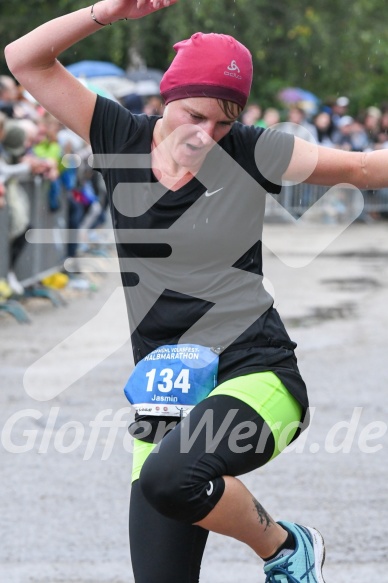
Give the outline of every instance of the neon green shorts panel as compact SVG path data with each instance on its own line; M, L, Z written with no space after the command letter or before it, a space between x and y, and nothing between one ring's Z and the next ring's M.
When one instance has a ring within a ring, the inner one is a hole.
M211 392L207 398L217 395L226 395L237 398L251 407L265 420L272 432L275 442L275 448L271 459L277 456L291 441L300 425L302 413L302 407L290 393L280 379L271 371L253 373L231 379L220 384Z
M298 428L301 420L302 408L298 402L289 392L277 376L273 372L269 371L240 376L220 384L211 392L207 398L217 395L227 395L239 399L255 410L267 423L273 435L275 443L274 452L271 459L275 457L289 444ZM138 478L143 465L148 456L157 445L134 439L132 482Z
M144 463L157 444L149 443L134 438L133 460L132 475L132 482L139 478L140 472Z

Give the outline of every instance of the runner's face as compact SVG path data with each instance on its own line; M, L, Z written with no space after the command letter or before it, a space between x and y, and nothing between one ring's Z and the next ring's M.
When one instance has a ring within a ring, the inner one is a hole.
M238 114L238 109L236 105L236 116L231 119L222 111L217 99L205 97L195 97L173 101L166 106L162 120L161 134L163 140L167 140L169 154L178 165L189 168L198 168L211 148L224 137L228 134Z

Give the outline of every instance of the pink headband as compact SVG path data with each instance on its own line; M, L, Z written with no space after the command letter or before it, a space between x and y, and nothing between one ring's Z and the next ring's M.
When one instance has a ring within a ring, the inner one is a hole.
M246 104L250 91L252 80L252 57L247 48L231 36L213 33L205 34L198 32L189 39L176 43L173 47L177 54L162 79L160 85L160 92L166 103L176 100L191 97L211 97L228 100L237 103L243 108Z

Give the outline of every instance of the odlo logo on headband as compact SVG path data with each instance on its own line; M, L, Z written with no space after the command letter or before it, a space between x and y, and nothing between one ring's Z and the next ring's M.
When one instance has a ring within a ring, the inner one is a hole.
M240 70L235 60L232 60L230 64L227 68L229 70L225 71L224 70L224 75L234 77L238 79L242 79L241 75L239 75L240 71Z

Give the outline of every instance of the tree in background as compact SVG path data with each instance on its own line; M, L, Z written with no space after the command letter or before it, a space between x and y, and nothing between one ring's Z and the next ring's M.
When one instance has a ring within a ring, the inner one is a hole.
M190 36L195 32L221 32L233 35L249 47L253 55L255 70L252 98L259 100L265 105L273 104L277 91L286 86L300 86L325 99L344 94L352 98L353 107L359 108L388 101L387 77L388 73L388 33L381 3L376 0L354 0L351 4L346 0L213 0L181 0L171 11L154 13L147 20L118 23L87 39L62 55L62 62L66 64L85 59L109 60L125 68L129 65L129 48L135 48L149 67L165 69L175 53L171 47L176 41ZM84 0L29 0L27 4L0 2L0 36L3 46L45 20L85 6ZM0 54L0 73L7 73L3 54Z

